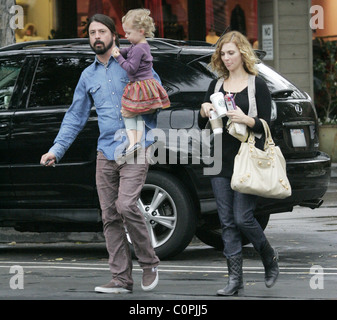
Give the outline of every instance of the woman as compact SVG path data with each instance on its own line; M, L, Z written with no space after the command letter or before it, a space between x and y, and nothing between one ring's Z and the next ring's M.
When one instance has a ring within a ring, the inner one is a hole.
M234 158L240 147L241 142L223 130L222 137L222 169L219 175L211 177L213 191L216 199L219 217L222 229L222 237L224 244L224 254L227 260L229 276L228 285L223 289L217 291L218 295L231 295L243 292L242 263L242 247L240 231L244 234L261 256L265 271L265 283L267 287L272 287L275 283L279 273L277 253L270 245L261 227L254 217L254 212L257 200L256 196L240 193L232 190L230 184L233 172ZM248 75L257 75L256 58L252 48L245 36L235 30L224 35L219 41L211 60L211 66L218 74L224 78L223 84L220 88L220 92L233 95L237 109L228 111L226 117L222 118L225 126L229 117L232 122L245 124L253 132L262 134L262 139L256 139L256 146L262 148L264 142L263 136L264 130L260 117L270 123L271 105L271 98L266 83L260 78L256 76L255 81L257 111L258 115L254 117L248 116L249 105L248 98ZM210 116L210 111L214 109L210 101L210 97L214 92L217 80L212 80L200 111L198 120L200 128L204 128Z

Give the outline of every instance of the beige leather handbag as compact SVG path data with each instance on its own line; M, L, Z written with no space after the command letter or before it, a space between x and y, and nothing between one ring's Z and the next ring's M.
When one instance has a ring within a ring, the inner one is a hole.
M271 135L270 129L266 121L260 118L263 124L266 136L264 147L264 151L255 147L255 137L253 132L251 131L247 142L242 142L234 161L234 168L231 182L231 186L233 190L243 193L256 195L266 198L272 198L283 199L288 197L292 194L291 186L288 180L286 172L286 162L279 147L275 145Z

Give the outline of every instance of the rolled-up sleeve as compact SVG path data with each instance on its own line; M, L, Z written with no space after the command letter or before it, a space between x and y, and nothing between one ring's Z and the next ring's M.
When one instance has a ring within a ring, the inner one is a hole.
M63 119L59 132L54 141L54 145L50 148L49 152L52 152L56 157L57 163L63 157L65 153L71 145L85 125L88 119L90 114L90 110L92 106L92 102L89 95L86 90L85 82L82 74L80 79L75 89L73 101L71 105L67 111Z

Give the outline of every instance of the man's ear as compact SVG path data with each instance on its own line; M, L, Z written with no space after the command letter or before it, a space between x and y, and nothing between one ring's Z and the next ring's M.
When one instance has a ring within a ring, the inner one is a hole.
M116 41L116 35L114 34L112 34L113 44L113 46L117 46Z

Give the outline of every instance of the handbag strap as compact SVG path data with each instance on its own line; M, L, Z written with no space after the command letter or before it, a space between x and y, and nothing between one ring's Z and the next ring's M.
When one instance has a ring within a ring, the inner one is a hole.
M265 136L264 150L265 150L272 146L275 147L275 144L272 137L270 129L268 124L265 120L261 118L260 120L262 123L264 128ZM255 144L255 137L257 135L253 133L255 132L250 131L249 137L248 139L248 143L253 144Z
M214 93L219 92L222 84L223 84L224 80L224 77L220 77L217 81L215 86Z
M265 133L265 150L267 147L274 146L275 148L275 142L273 140L271 133L270 128L268 124L264 119L260 119L264 127Z
M249 73L248 82L248 91L249 107L248 116L252 117L256 117L257 115L257 108L255 96L255 76L250 74Z

